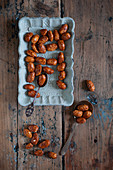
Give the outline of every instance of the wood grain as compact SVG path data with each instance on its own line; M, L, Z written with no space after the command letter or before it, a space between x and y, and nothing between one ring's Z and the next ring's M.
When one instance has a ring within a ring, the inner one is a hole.
M78 126L75 130L75 134L72 141L69 149L65 157L65 164L66 170L77 169L79 170L82 169L86 170L91 169L112 169L113 163L113 153L110 151L113 150L113 121L112 117L113 113L113 100L112 96L113 92L113 81L112 77L113 69L113 17L113 11L112 9L113 5L113 1L105 1L107 0L99 1L94 1L84 0L86 1L72 0L69 4L68 0L63 1L63 6L62 10L63 14L63 17L68 16L72 17L76 22L76 29L75 50L74 59L75 63L74 67L75 73L74 82L75 88L74 92L75 102L72 106L68 108L64 108L65 130L65 141L68 136L70 127L73 121L72 115L72 111L76 102L86 99L88 91L84 90L83 81L89 79L91 79L94 83L96 88L96 92L99 96L101 100L95 108L93 116L88 120L86 124Z
M17 41L16 26L14 21L14 17L13 13L15 9L13 5L13 10L10 9L10 5L7 0L3 2L0 2L0 19L1 23L0 32L0 169L11 169L16 169L17 153L16 154L17 142L17 75L18 57L16 47L17 49ZM11 2L14 3L14 1Z

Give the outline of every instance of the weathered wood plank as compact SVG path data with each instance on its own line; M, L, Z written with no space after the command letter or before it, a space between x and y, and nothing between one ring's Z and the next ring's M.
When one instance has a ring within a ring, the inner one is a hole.
M45 156L37 158L31 154L29 153L33 151L33 148L29 151L25 149L24 148L24 143L28 142L29 140L25 138L22 134L22 130L29 124L36 124L40 127L40 131L39 136L40 134L40 139L50 139L51 141L51 145L49 148L45 149L45 151L49 150L50 151L54 151L58 153L59 155L60 146L61 148L62 138L62 107L60 106L49 106L35 107L35 111L33 115L29 118L28 119L25 115L25 111L26 107L22 107L18 104L18 112L19 110L18 119L18 135L19 133L18 140L19 144L18 161L18 168L21 169L36 169L41 170L48 169L54 169L58 170L62 169L62 159L60 155L56 160L52 160L48 158L45 157ZM45 1L32 1L32 0L28 2L24 2L23 6L23 10L20 13L22 14L18 17L21 18L24 14L33 17L44 16L48 16L50 17L55 16L59 16L60 14L59 6L60 4L58 0L52 1L53 0ZM21 1L18 1L18 8ZM34 150L38 149L36 146Z
M10 1L12 2L10 4L9 1L1 1L0 4L0 19L1 23L0 32L0 169L4 169L5 170L10 168L11 169L16 169L17 155L17 103L17 70L18 63L17 65L18 60L17 51L17 46L18 44L16 31L17 27L15 21L14 13L15 9L14 5L14 1Z
M107 1L106 0L100 1L91 1L87 0L79 1L80 0L73 1L63 0L63 7L64 16L69 16L73 18L76 22L76 28L75 51L74 59L75 63L74 68L75 72L74 83L75 87L74 94L75 98L75 102L85 99L88 94L89 93L82 88L82 81L87 79L91 79L94 83L96 87L96 93L100 96L101 100L98 106L99 107L95 106L94 114L87 123L76 128L75 131L76 131L74 136L70 147L65 157L65 166L67 170L76 169L82 169L86 170L91 169L110 169L113 165L113 154L111 150L113 150L113 123L112 119L113 111L113 100L112 96L113 92L113 69L113 25L113 0ZM72 123L72 111L74 108L74 104L68 108L64 111L65 123L65 141L69 134L69 130Z

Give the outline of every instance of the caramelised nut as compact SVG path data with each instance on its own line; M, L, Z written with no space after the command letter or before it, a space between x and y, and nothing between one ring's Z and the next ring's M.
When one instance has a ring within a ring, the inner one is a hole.
M64 62L64 53L60 52L58 55L58 62L59 64L63 62Z
M48 41L48 37L47 36L44 36L40 37L40 38L38 42L39 45L40 43L43 44L47 42Z
M61 80L64 80L66 76L66 75L65 71L61 71L58 77L60 81Z
M54 30L53 34L54 36L54 40L57 41L60 39L60 36L57 30Z
M76 118L76 122L82 124L86 122L86 119L82 117L78 118Z
M65 45L64 40L59 40L58 43L59 49L62 51L66 50L65 49Z
M41 74L42 70L42 66L39 64L40 65L36 65L35 72L37 77L38 76Z
M33 50L28 50L27 49L26 54L33 57L37 57L36 51L35 53Z
M58 48L57 44L53 43L54 44L50 44L46 45L47 52L48 51L54 51Z
M85 111L89 110L89 106L85 104L81 105L79 105L77 106L77 110L84 111Z
M48 37L50 41L53 41L53 34L51 30L49 30L47 34L48 34Z
M36 87L34 85L30 84L26 84L25 86L24 84L24 89L31 90L32 90Z
M35 97L36 93L36 91L35 90L32 90L28 91L28 96L31 97ZM38 93L36 97L37 98L41 97L40 96L40 93Z
M67 32L68 28L68 26L69 25L65 24L64 25L63 24L59 30L59 33L62 34L66 32Z
M50 58L52 59L47 59L47 64L50 65L57 65L57 60L54 58Z
M38 44L38 51L41 53L46 53L46 47L41 43L42 44Z
M66 67L66 63L64 62L62 63L57 66L57 69L60 73L60 71L64 71L65 67Z
M27 82L32 83L34 81L35 77L35 72L30 73L27 77Z
M41 150L38 150L34 152L34 155L39 156L41 156L45 153Z
M44 86L44 85L46 81L46 76L44 74L40 74L42 75L39 75L38 80L38 84L40 87Z
M83 118L87 119L91 117L92 113L91 111L85 111L83 114Z
M41 29L40 31L41 35L46 35L47 33L47 29Z
M37 132L39 128L37 125L29 125L28 128L31 132Z
M53 159L56 159L57 158L57 154L53 152L48 152L48 156Z
M32 62L28 63L27 68L29 73L30 71L30 73L33 72L34 72L35 68L35 67L34 63L30 63Z
M92 81L90 80L86 80L86 82L87 86L90 91L94 91L95 89L95 87Z
M48 74L53 74L54 72L54 70L48 67L43 67L43 71Z
M63 90L66 89L66 84L59 80L58 79L56 83L59 88Z
M78 110L74 110L73 113L74 116L78 117L82 117L83 113L83 112Z
M32 134L28 129L24 129L24 135L29 138L32 138Z
M31 39L31 42L35 44L36 43L37 43L39 39L39 35L38 34L34 35Z
M31 149L33 147L32 143L29 143L26 145L26 149Z
M39 137L37 133L34 133L32 139L31 138L31 142L33 145L37 145L38 141L39 141Z
M34 57L29 56L28 55L25 59L26 62L31 63L29 62L34 62L35 61Z
M30 42L31 39L33 35L33 33L31 32L27 33L26 32L24 39L26 42Z
M71 36L70 33L63 33L61 37L61 39L65 41L69 39L70 39Z
M36 60L37 63L40 64L45 65L46 63L46 59L42 57L37 57Z
M48 147L50 144L50 140L45 140L39 144L38 147L43 149Z
M32 43L31 46L34 51L34 52L39 53L39 51L37 49L36 44Z
M42 66L39 64L40 65L36 65L35 70L36 76L39 76L41 74L42 70Z

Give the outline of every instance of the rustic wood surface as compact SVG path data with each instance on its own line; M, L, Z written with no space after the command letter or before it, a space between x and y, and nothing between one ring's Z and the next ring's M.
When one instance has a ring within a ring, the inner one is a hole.
M34 169L43 170L47 169L54 170L66 169L67 170L89 170L94 169L101 170L112 169L113 165L113 118L112 120L113 112L113 69L112 71L113 63L113 0L94 1L86 0L70 0L72 1L64 0L30 0L26 1L22 0L0 0L0 19L1 23L0 32L0 137L0 170L18 169L21 170ZM18 93L17 89L18 83L18 24L18 20L24 16L29 16L34 17L42 16L57 17L59 16L64 17L68 16L73 18L76 22L76 27L75 29L76 35L75 39L74 68L75 73L74 78L74 87L75 85L74 96L75 100L73 105L69 107L53 106L44 106L35 108L35 112L32 117L26 119L25 112L25 107L21 107L18 103L17 99ZM72 140L68 151L65 157L58 156L58 159L54 160L49 159L44 156L44 157L37 158L32 155L32 150L28 151L24 149L24 143L29 142L23 135L23 130L28 124L35 123L40 127L40 139L51 139L51 146L47 149L59 153L61 147L64 143L69 135L70 128L73 122L72 112L76 103L81 100L86 99L88 95L88 91L85 89L83 80L90 79L95 83L96 91L100 98L99 104L94 106L94 115L88 120L86 124L78 126L75 130L75 134Z

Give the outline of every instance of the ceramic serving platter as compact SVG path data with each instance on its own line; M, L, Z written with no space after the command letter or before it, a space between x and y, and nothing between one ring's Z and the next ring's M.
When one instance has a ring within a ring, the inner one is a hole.
M51 30L58 29L62 26L61 25L66 23L69 27L68 32L72 33L71 34L71 38L69 40L65 41L66 48L64 52L66 65L67 65L65 70L67 74L66 78L64 81L68 87L64 90L59 89L57 85L56 84L56 80L58 80L58 77L59 73L56 68L58 66L48 66L54 69L54 73L52 75L48 75L48 82L46 86L40 89L39 94L40 92L41 97L36 99L35 105L39 106L40 105L61 105L68 106L72 105L74 99L73 94L73 75L74 77L73 67L74 61L73 63L74 43L74 31L75 23L73 19L68 17L62 18L50 18L46 17L46 18L37 17L37 18L24 17L19 20L19 46L18 50L19 54L19 74L18 95L18 101L20 105L25 106L29 105L33 100L34 99L28 96L27 95L27 91L22 87L26 84L29 84L26 81L27 72L25 60L26 55L25 52L26 50L31 49L30 45L24 41L24 37L25 33L29 32L33 32L35 34L39 34L40 36L40 30L46 28L44 29ZM37 56L44 57L47 59L50 58L55 58L57 59L59 51L60 52L62 52L58 49L52 52L48 51L44 54L39 53ZM36 80L31 84L35 85L35 89L36 91L38 87L36 81ZM49 40L45 45L51 43ZM51 42L54 43L54 42L55 41Z

